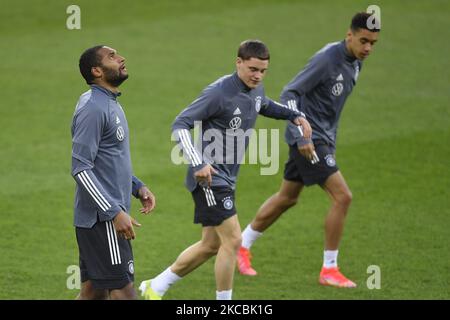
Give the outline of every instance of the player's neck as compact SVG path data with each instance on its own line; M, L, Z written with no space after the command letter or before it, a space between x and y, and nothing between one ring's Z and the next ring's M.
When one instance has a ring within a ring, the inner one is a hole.
M356 59L356 57L353 53L353 51L352 51L350 46L349 41L348 39L345 39L345 44L346 54L351 58Z
M97 81L96 85L100 86L110 91L115 94L118 94L119 92L119 88L114 86L104 81Z
M239 73L239 71L236 71L236 78L238 82L239 87L240 87L245 91L251 91L249 90L253 89L246 85L246 84Z

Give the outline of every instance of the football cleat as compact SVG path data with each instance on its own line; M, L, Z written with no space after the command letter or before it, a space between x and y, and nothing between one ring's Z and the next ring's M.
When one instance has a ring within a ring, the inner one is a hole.
M237 257L238 271L243 275L253 276L257 275L257 273L251 266L251 260L252 256L251 255L250 250L243 247L242 246L239 250Z
M320 273L319 280L319 284L343 288L355 288L356 284L350 280L348 279L340 272L338 267L327 268L323 267Z
M151 283L152 279L148 280L142 281L139 287L139 289L141 292L141 296L143 296L145 300L162 300L162 296L158 295L151 287Z

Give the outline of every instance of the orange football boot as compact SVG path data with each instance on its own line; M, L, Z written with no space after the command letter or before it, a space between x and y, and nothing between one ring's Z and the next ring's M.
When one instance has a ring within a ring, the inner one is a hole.
M251 266L251 260L252 256L251 255L250 250L243 247L242 246L239 250L237 257L238 268L239 272L243 275L253 276L257 275L257 273Z
M348 279L340 272L338 267L327 268L323 267L320 273L319 282L320 284L342 288L355 288L356 284L350 280Z

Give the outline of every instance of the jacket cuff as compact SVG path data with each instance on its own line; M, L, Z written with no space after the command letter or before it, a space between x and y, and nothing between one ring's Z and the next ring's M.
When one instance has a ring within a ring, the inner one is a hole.
M301 117L305 119L306 119L306 115L302 112L296 112L292 114L289 119L291 122L295 119L299 117Z
M103 222L104 221L109 221L114 219L120 211L124 211L119 205L115 205L113 206L105 212L103 212L103 211L99 213L99 220Z
M207 165L206 163L202 163L202 164L195 166L192 167L194 172L194 173L202 169Z
M302 137L298 139L297 138L296 143L298 148L308 144L313 142L312 141L311 139L307 139L303 137Z

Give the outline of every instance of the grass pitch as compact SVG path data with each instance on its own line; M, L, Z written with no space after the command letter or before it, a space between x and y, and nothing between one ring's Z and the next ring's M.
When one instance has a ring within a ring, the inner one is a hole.
M193 224L193 203L183 184L186 167L171 164L170 125L176 115L198 95L202 88L224 74L233 72L237 46L244 39L259 38L268 44L272 58L265 86L268 95L277 99L282 88L305 64L311 55L327 43L343 39L352 15L365 9L371 2L338 1L261 1L251 4L245 1L129 1L76 1L81 9L81 30L66 30L68 1L3 1L0 16L1 87L0 120L1 127L0 188L0 299L73 299L79 291L67 289L67 268L79 262L72 217L74 182L70 175L70 128L73 110L79 95L87 89L77 69L78 58L85 48L101 43L111 45L126 57L130 78L123 86L120 100L125 109L131 130L132 157L135 174L148 184L157 197L157 208L151 217L138 216L138 202L134 199L132 213L143 224L134 243L136 283L156 275L170 264L181 251L200 237L200 227ZM450 7L447 1L379 1L383 29L372 56L365 62L356 87L346 106L341 119L337 150L337 161L354 195L340 251L339 262L343 272L360 285L355 290L342 290L318 286L317 280L322 260L323 238L323 221L329 205L326 195L317 187L305 190L299 204L282 217L253 247L254 265L260 275L250 279L236 274L233 298L238 299L449 299L450 160L449 68ZM286 145L280 140L280 169L276 176L261 176L259 165L242 166L237 188L237 207L242 229L250 221L263 201L278 190L287 153ZM211 260L170 289L167 299L215 299L213 264ZM369 290L366 285L369 265L378 265L381 271L381 290ZM279 128L282 137L284 123L260 117L257 128Z

